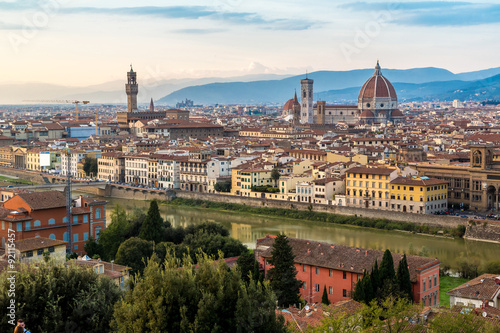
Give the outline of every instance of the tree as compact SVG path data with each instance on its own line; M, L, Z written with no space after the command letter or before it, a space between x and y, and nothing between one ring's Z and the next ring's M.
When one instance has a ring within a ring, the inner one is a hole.
M328 294L327 291L326 286L325 284L323 293L322 298L322 303L328 306L329 305L331 304L328 298Z
M127 219L127 215L125 211L121 206L117 205L112 212L111 217L111 222L109 226L101 233L100 237L97 241L102 247L102 260L109 261L114 259L121 243L126 239L129 234L131 228L129 223Z
M271 286L277 297L279 305L288 306L294 304L300 303L299 294L302 282L296 279L297 271L294 264L294 256L290 245L287 238L284 234L279 234L274 241L273 247L269 261L269 264L273 266L268 272L268 276Z
M215 263L205 255L199 255L197 269L195 269L191 260L187 257L182 261L168 255L162 266L153 256L149 261L142 277L134 277L134 288L128 290L125 296L115 307L114 319L111 325L115 332L271 332L285 332L283 318L277 318L275 311L275 298L267 282L263 285L252 280L247 286L242 280L238 270L230 270L222 259Z
M240 241L227 236L222 236L217 234L199 231L197 233L186 235L182 244L188 247L192 250L192 254L194 261L197 252L203 252L211 256L217 256L220 250L226 258L238 256L248 250Z
M271 175L271 179L275 180L274 181L275 187L277 187L277 183L280 178L280 173L278 169L274 168L273 170L272 168Z
M230 180L228 181L224 181L219 183L219 182L214 185L214 189L218 192L223 192L227 193L230 192L232 184Z
M397 272L396 277L397 285L398 285L401 297L406 298L411 301L413 301L412 288L408 266L407 259L405 254L399 263Z
M140 229L139 237L146 240L153 241L156 243L160 243L163 239L164 233L163 219L161 217L159 210L157 200L152 200L146 218Z
M73 265L67 266L57 266L42 263L35 269L31 266L20 265L17 269L15 284L16 318L23 318L26 322L30 331L43 333L54 332L109 332L109 324L113 314L114 305L121 297L122 292L114 282L105 276L97 275L92 269L84 269ZM0 275L0 306L6 310L12 298L8 296L10 288L9 274L5 272ZM4 315L0 318L0 332L12 332L12 326L6 322L10 319Z
M128 266L132 268L136 272L142 273L145 267L145 262L153 253L153 246L152 242L136 237L132 237L123 242L120 246L117 252L115 260L117 264Z
M83 169L87 176L88 176L91 174L95 176L97 176L98 168L97 159L89 156L87 156L86 158L85 156L85 160L84 164Z
M379 272L380 270L380 278L383 284L385 280L393 280L395 276L394 263L392 255L390 251L391 250L386 249L383 256L380 267Z
M253 253L247 250L248 251L244 251L238 258L237 261L237 265L239 272L240 270L242 280L246 283L250 283L250 278L253 277L253 279L258 281L259 276L257 274L257 279L254 275L254 271L255 263L258 263L257 262Z
M375 299L368 305L364 305L362 312L363 325L367 332L408 332L409 328L412 332L421 332L425 327L417 321L421 308L419 305L414 305L406 299L397 299L393 297L388 297L380 302L380 305Z
M95 240L94 238L90 237L84 246L85 251L89 257L93 257L97 255L97 256L102 257L104 252L102 245Z
M374 265L370 274L370 278L372 286L373 293L376 295L378 292L378 290L382 285L380 274L380 270L379 269L377 260L376 260Z

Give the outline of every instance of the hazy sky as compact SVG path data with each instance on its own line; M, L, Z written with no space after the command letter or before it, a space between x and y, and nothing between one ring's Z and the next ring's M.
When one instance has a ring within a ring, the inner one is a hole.
M343 70L372 67L378 58L384 68L443 67L456 73L500 66L500 4L496 1L399 1L394 2L317 0L299 1L271 0L171 0L167 1L91 0L0 0L0 47L3 64L1 68L0 83L23 82L44 82L69 85L92 85L123 78L131 62L142 77L157 80L170 78L241 75L252 73L299 73L318 70Z

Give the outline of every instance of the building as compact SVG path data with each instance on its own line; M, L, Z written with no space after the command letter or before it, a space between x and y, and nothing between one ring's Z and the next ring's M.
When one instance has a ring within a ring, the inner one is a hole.
M84 256L69 261L68 264L90 269L91 269L97 274L101 276L106 276L114 281L120 288L125 289L127 286L127 282L130 276L131 267L116 264L112 261L111 263L103 261L99 259L92 259L85 255Z
M116 152L105 152L107 153L102 153L101 157L97 159L98 167L98 174L97 178L100 180L114 182L125 182L125 156L120 153Z
M305 79L301 80L301 123L309 124L313 123L314 116L313 111L313 85L314 81L311 79L307 79L307 74Z
M125 155L125 181L127 184L147 186L149 185L148 165L149 155Z
M66 194L58 191L49 191L45 192L21 192L4 202L3 206L0 210L0 220L1 224L0 237L4 249L9 229L16 231L16 240L20 240L32 238L41 237L69 242ZM72 216L72 247L71 251L79 254L84 253L84 244L91 237L98 240L101 231L106 227L105 207L107 202L89 197L81 196L73 201Z
M417 169L420 175L443 180L449 184L448 189L448 200L450 204L457 209L464 208L468 208L476 210L491 210L498 211L500 208L499 198L500 192L500 163L493 160L493 147L486 145L474 145L470 147L470 164L462 163L445 164L417 163L411 165Z
M207 192L207 165L210 159L210 155L209 151L205 150L199 150L190 152L188 159L180 160L180 189L182 190L194 192Z
M301 296L309 303L320 303L325 285L331 303L342 301L350 299L356 283L361 279L365 271L371 271L376 260L380 265L384 252L376 250L370 250L340 245L294 238L287 238L295 256L294 263L298 272L296 279L303 281L303 286L300 291ZM407 260L409 267L413 298L416 303L421 303L425 306L439 306L439 267L441 262L437 259L408 255ZM268 263L268 259L271 258L272 247L276 236L268 236L257 240L255 254L258 261L266 276L271 267ZM403 256L392 252L395 270Z
M390 210L395 211L415 213L426 214L431 214L443 212L448 210L448 182L434 178L422 177L404 177L400 176L390 182L391 187L390 196Z
M66 261L66 254L67 242L60 240L53 239L42 237L38 237L34 238L30 238L19 240L14 242L15 248L16 258L19 258L19 261L23 263L36 263L43 262L46 257L56 264L64 264Z
M450 306L465 306L478 308L491 307L498 309L500 309L500 276L497 274L483 274L447 292L450 297Z
M390 182L397 177L397 169L381 168L355 167L346 172L346 205L349 206L363 208L370 208L388 210L390 209Z

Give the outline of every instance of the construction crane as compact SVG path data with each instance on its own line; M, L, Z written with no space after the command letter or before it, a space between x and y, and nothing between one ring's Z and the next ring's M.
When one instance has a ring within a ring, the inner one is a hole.
M91 101L87 101L67 100L27 100L24 102L31 102L49 104L75 104L75 120L78 121L79 119L79 105L80 103L85 104L89 104L90 102Z

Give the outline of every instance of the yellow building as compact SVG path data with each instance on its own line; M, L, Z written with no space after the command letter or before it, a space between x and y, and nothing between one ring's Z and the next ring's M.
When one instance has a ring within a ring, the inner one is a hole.
M265 197L261 194L266 192L252 192L252 186L274 186L274 181L271 177L272 170L262 169L244 169L240 171L241 181L241 196L258 197Z
M442 180L425 177L398 177L391 181L391 193L390 210L404 212L427 214L432 214L446 211L448 204L448 183Z
M380 168L354 167L346 172L346 205L352 207L369 208L386 210L390 210L390 182L397 177L397 170L389 168Z

